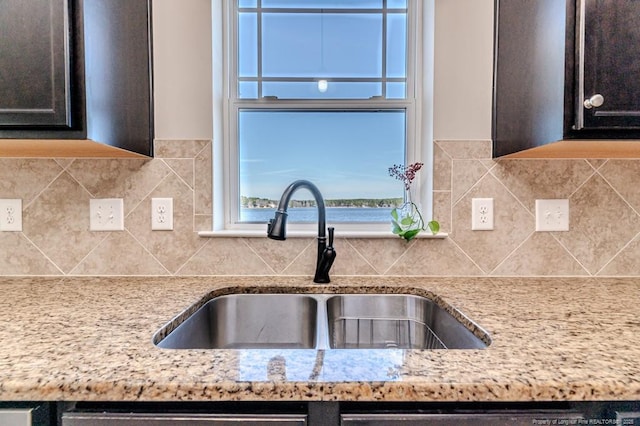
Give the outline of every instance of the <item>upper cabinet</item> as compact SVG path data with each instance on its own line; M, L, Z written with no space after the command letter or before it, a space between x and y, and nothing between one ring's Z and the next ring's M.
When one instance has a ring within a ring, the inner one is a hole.
M0 124L3 128L37 126L70 127L70 90L69 71L71 67L69 48L69 17L66 6L66 0L33 1L3 0L0 20Z
M496 0L493 129L494 157L524 152L534 157L540 152L542 157L566 156L640 156L640 144L589 142L618 139L640 139L640 28L636 21L640 13L640 2L636 0L620 0L613 2L594 0Z
M598 0L580 0L577 4L576 38L577 42L576 69L577 97L574 128L578 130L603 129L607 130L624 129L640 129L640 26L638 22L640 15L640 0L618 0L614 2Z
M1 0L0 29L0 156L105 156L152 155L153 131L150 0Z

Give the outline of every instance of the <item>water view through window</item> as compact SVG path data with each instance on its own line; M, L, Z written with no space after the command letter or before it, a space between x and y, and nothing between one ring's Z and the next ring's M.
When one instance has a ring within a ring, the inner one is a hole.
M232 124L237 140L237 181L239 222L267 222L272 216L283 191L293 180L304 179L313 182L323 194L329 222L389 222L391 209L403 202L403 184L388 175L388 168L396 164L405 164L409 110L412 106L408 74L408 1L401 0L236 0L236 36L235 79L232 84L235 99ZM317 213L312 195L306 190L297 191L288 210L290 222L317 221Z
M239 126L240 166L241 222L266 222L271 217L285 187L296 179L307 179L317 184L325 199L328 220L332 222L389 222L390 209L403 200L403 184L387 175L390 165L404 163L405 111L268 111L241 110ZM316 221L316 211L307 202L314 199L307 190L301 190L294 195L294 201L289 211L290 221Z

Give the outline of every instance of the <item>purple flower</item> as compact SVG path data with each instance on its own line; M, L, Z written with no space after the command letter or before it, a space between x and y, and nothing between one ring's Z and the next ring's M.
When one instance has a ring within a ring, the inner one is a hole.
M394 165L388 169L389 171L389 175L403 182L406 190L409 190L412 182L416 176L416 173L421 169L424 164L421 162L416 162L407 166L401 165Z

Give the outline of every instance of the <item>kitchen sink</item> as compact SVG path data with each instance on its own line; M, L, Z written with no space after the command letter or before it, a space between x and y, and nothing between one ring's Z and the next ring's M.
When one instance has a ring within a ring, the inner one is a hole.
M412 349L478 349L486 347L490 341L487 333L452 308L445 309L429 298L402 294L231 294L212 298L176 326L176 318L156 333L153 340L157 347L168 349L382 349L389 348ZM465 325L458 318L465 320Z
M429 299L422 297L410 295L380 294L359 294L355 295L341 295L330 297L327 301L328 336L331 348L349 349L360 348L449 349L473 349L487 347L486 343L476 336L451 314Z
M300 349L316 347L317 313L318 304L315 298L297 294L237 294L217 297L206 303L157 344L157 347L175 349L256 349L285 348Z

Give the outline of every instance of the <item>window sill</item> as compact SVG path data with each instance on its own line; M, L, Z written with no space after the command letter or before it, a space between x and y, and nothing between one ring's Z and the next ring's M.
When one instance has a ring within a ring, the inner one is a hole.
M266 230L218 230L216 231L202 231L198 232L199 237L208 238L231 238L235 237L244 238L256 238L267 237ZM398 236L388 231L346 231L340 232L336 231L336 238L361 238L365 239L394 238L399 238ZM288 238L308 238L317 236L317 231L293 230L286 233ZM444 239L448 237L448 233L442 233L434 234L425 231L419 234L414 238L423 239Z

